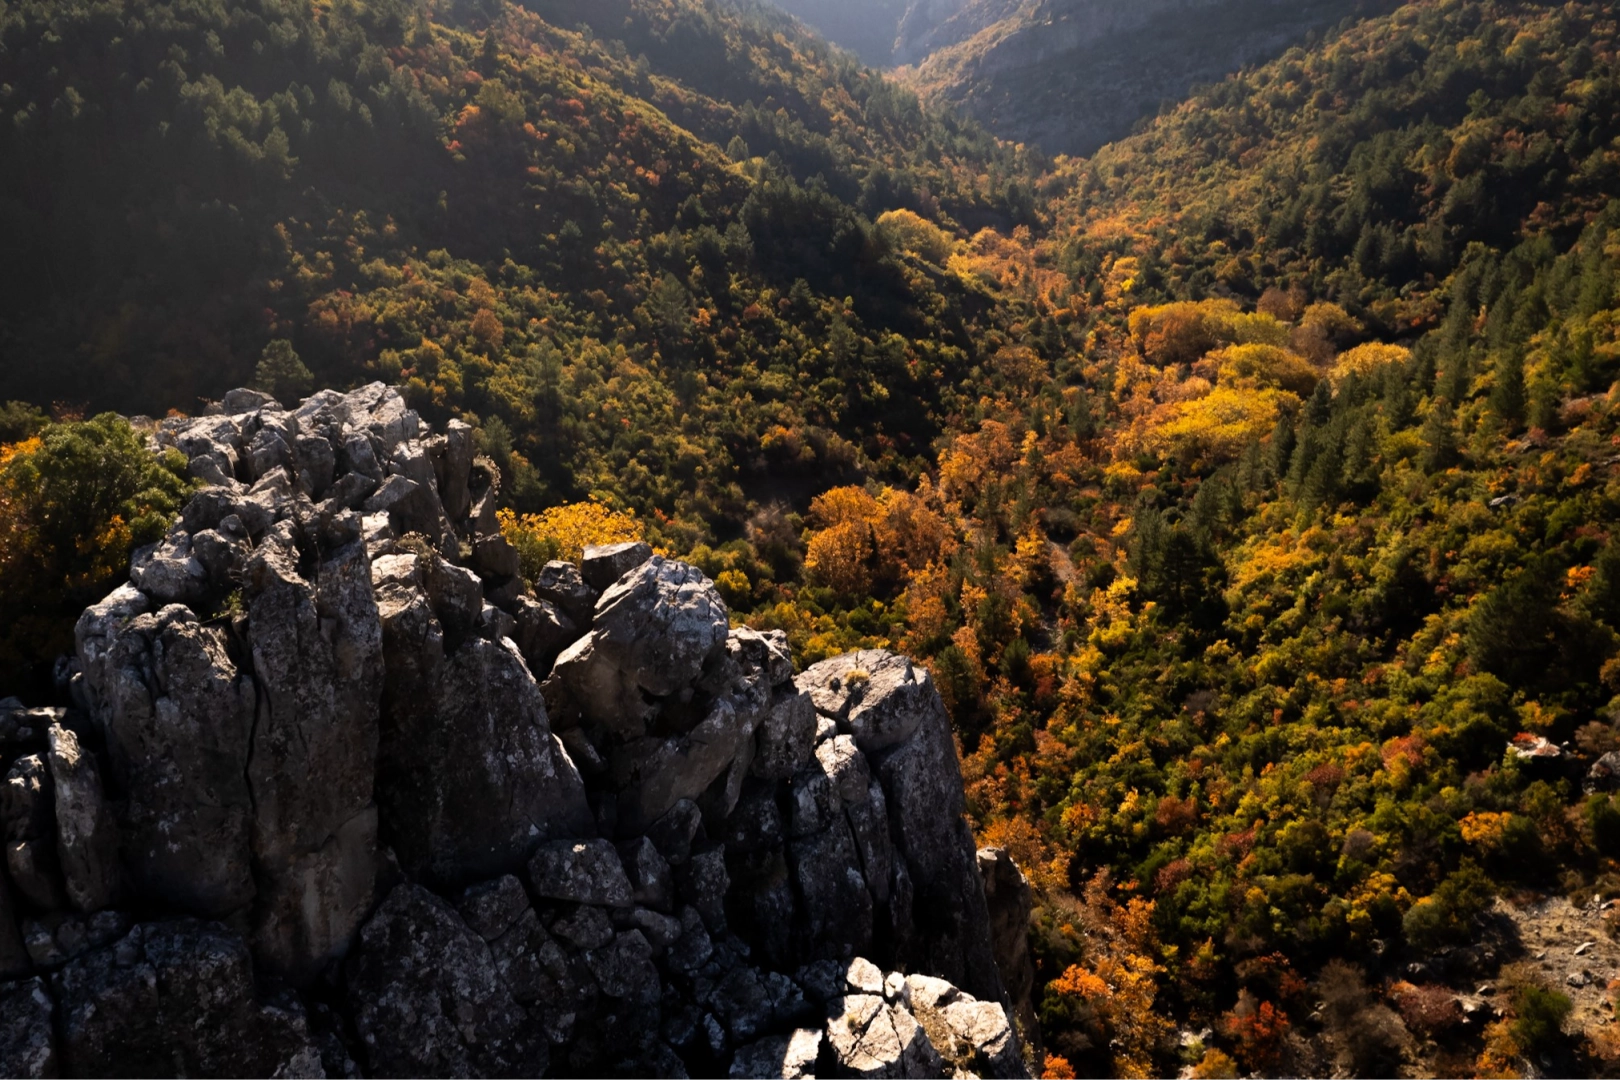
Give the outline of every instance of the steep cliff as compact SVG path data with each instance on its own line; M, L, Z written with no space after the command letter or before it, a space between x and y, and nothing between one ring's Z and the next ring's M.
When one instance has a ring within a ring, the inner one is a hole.
M6 871L0 878L0 1012L0 1071L7 1075L216 1074L261 1075L1025 1075L1013 1015L1028 1015L1027 898L1003 855L974 852L951 729L928 672L889 652L826 660L795 677L784 637L731 627L725 603L707 577L638 543L588 549L581 564L551 563L531 590L494 522L496 475L458 421L436 436L380 383L345 395L325 391L289 411L256 392L236 391L204 418L164 420L153 438L186 454L203 487L161 544L136 553L130 581L80 618L69 709L0 709Z

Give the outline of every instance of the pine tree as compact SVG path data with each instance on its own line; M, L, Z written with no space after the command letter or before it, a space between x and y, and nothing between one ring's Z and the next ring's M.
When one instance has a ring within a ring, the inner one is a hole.
M266 346L254 375L255 388L269 394L286 404L290 404L308 395L314 387L314 375L299 357L287 339L274 339Z
M1423 429L1423 436L1426 446L1421 463L1423 468L1430 473L1442 472L1456 465L1458 460L1458 451L1454 427L1454 410L1449 400L1441 399L1432 404Z
M1517 348L1510 348L1501 355L1496 372L1496 383L1491 396L1491 407L1509 431L1516 431L1522 426L1526 416L1527 396L1525 384L1523 357Z

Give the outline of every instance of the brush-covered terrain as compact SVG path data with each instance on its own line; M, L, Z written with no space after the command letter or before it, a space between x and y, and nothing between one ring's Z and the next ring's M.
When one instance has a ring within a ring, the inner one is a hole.
M1008 848L1034 883L1037 1032L1048 1074L1609 1075L1620 1061L1608 988L1606 901L1620 896L1620 707L1620 214L1620 27L1608 4L1426 0L1357 22L1211 88L1091 157L1048 166L919 101L764 9L693 2L236 5L13 3L0 12L0 213L16 254L0 268L0 393L4 439L0 593L12 671L45 677L87 594L98 597L185 496L184 461L150 458L125 424L96 412L187 412L244 380L282 393L386 379L432 420L465 419L500 473L503 521L529 572L592 541L643 537L713 577L737 621L787 632L802 665L858 647L894 647L927 663L953 716L979 841Z

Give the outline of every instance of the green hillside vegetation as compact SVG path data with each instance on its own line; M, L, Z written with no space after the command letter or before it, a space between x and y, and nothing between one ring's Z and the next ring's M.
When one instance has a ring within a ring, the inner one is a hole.
M512 6L391 3L10 4L0 16L6 124L0 127L0 224L12 242L0 290L0 397L147 411L185 408L251 379L267 341L286 338L320 383L398 379L427 413L479 420L521 507L600 490L703 531L741 514L744 482L830 470L914 472L994 326L1010 317L976 284L886 248L870 222L893 207L924 211L954 231L1034 219L1017 157L966 125L921 110L914 100L772 15L708 3L585 4L559 26ZM785 456L766 444L776 427L796 433ZM567 21L583 12L604 29Z
M1424 1068L1499 1074L1530 1052L1554 1054L1560 1069L1602 1071L1614 1044L1512 1023L1439 1037L1399 1011L1399 994L1494 976L1478 946L1512 954L1484 916L1497 890L1551 889L1584 901L1618 894L1610 795L1584 796L1579 778L1599 755L1620 746L1616 626L1607 598L1618 555L1614 327L1620 302L1615 16L1603 4L1417 3L1212 89L1134 137L1066 170L1050 247L1080 293L1088 344L1034 394L1003 393L983 426L942 450L932 506L954 526L955 556L900 583L908 646L932 656L965 737L982 831L1050 870L1044 964L1047 1048L1076 1070L1160 1073L1175 1067L1164 1027L1137 1020L1145 1009L1216 1033L1204 1069L1382 1072L1408 1054ZM1387 981L1349 1012L1397 1018L1368 1032L1312 1010L1336 957ZM1567 748L1553 763L1510 753L1540 736ZM1353 1042L1370 1056L1336 1066L1332 1048ZM1106 881L1113 909L1086 888Z

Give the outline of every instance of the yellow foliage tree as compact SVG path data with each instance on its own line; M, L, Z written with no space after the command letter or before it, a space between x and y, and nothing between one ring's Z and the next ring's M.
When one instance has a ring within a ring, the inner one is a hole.
M875 223L878 234L894 249L915 255L939 266L944 266L955 248L953 238L938 226L907 209L897 209L884 212Z
M1403 347L1384 343L1367 343L1353 348L1341 354L1332 365L1331 380L1337 385L1353 375L1365 375L1393 363L1405 363L1410 360L1411 351Z
M551 508L539 514L518 515L509 510L499 511L498 519L502 533L519 552L523 575L532 581L547 562L558 559L579 562L587 546L644 540L644 528L635 518L596 502L584 502Z
M1161 453L1173 451L1185 457L1229 460L1236 457L1249 442L1269 432L1276 423L1282 404L1298 402L1294 395L1273 389L1249 390L1230 387L1218 387L1206 397L1174 405L1168 418L1148 434L1149 448Z
M1205 361L1213 368L1219 384L1242 388L1276 388L1289 391L1301 397L1309 396L1321 376L1303 356L1274 345L1264 344L1237 344L1211 353Z
M846 596L856 597L865 595L871 591L872 578L870 562L873 554L872 529L868 521L843 521L813 533L807 545L805 568L811 580Z
M909 576L945 559L954 541L948 523L920 497L887 487L876 497L862 487L834 488L813 500L809 514L813 529L807 545L806 569L812 581L850 597L861 597L878 590L887 593L902 587Z
M1162 366L1192 363L1219 344L1217 329L1220 318L1238 313L1237 305L1231 301L1216 300L1199 302L1181 302L1135 309L1129 316L1128 327L1133 340L1149 361Z
M1135 343L1149 361L1162 366L1192 363L1221 345L1285 345L1289 338L1289 329L1270 313L1244 313L1234 301L1218 299L1193 302L1181 302L1138 308L1129 315L1128 328Z

